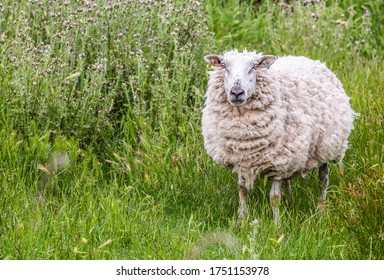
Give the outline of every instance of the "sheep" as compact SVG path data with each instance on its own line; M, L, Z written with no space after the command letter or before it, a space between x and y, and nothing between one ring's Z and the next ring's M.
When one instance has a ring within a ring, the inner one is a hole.
M341 162L348 147L348 139L353 126L355 114L349 103L350 98L346 94L341 83L333 72L328 69L325 64L305 57L289 56L279 57L246 51L240 52L235 49L220 55L205 55L204 60L214 68L209 73L208 88L205 97L205 106L202 111L202 131L206 152L215 162L231 168L238 176L239 206L239 219L247 215L246 196L251 189L257 176L267 176L272 182L270 193L270 200L275 224L279 224L279 206L282 193L289 203L293 200L290 179L296 176L304 176L311 170L317 167L320 186L320 201L324 202L327 194L329 170L328 162Z

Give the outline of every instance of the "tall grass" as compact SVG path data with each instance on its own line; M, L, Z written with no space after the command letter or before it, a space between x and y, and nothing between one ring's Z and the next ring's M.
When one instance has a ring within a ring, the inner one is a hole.
M209 41L210 34L206 29L206 18L198 1L188 4L184 2L120 1L113 2L97 1L25 1L18 2L10 1L3 5L2 22L2 65L3 71L2 88L8 92L3 101L7 104L9 117L14 120L15 129L26 135L30 135L30 128L34 122L40 130L48 130L55 135L73 136L86 146L95 141L104 141L108 142L116 127L126 119L131 123L139 123L133 128L139 131L141 119L149 118L151 128L157 128L158 121L166 113L162 112L162 108L172 109L175 114L165 120L173 119L176 123L183 122L181 111L185 110L184 106L193 106L197 96L191 91L192 86L202 86L201 78L205 74L190 70L202 66L195 57L201 56Z
M379 1L291 1L286 3L271 1L114 1L3 1L0 10L0 259L178 259L182 258L233 259L382 259L384 254L383 204L384 190L383 79L383 4ZM230 49L234 47L252 49L276 55L292 54L303 55L324 61L339 77L351 99L352 107L360 114L350 139L351 145L344 161L344 175L332 166L328 201L324 212L316 211L318 190L315 173L293 182L294 206L282 205L282 224L279 230L274 229L268 198L270 183L259 179L249 199L250 219L240 225L236 218L238 203L235 176L215 163L204 152L200 123L207 78L203 55Z
M371 58L383 54L383 21L384 5L378 1L257 1L229 1L211 0L208 6L212 19L209 24L215 34L217 45L221 48L235 47L240 49L245 48L260 50L266 53L272 51L277 54L304 54L314 57L320 57L325 54L331 61L333 53L340 57L344 54L347 57L354 55Z

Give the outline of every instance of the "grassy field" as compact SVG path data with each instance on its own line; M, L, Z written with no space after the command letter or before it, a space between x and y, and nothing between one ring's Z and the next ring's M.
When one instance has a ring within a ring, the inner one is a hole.
M251 1L220 0L194 1L90 1L4 0L0 5L0 259L346 259L384 259L384 36L384 4L380 1ZM236 176L212 161L205 153L200 126L207 76L203 54L218 53L235 47L251 49L274 55L297 54L325 61L343 83L355 111L359 113L344 162L344 174L339 174L336 166L331 166L330 189L325 211L317 211L318 186L315 172L292 183L295 202L293 206L282 205L282 224L278 231L274 228L268 197L270 182L259 179L249 199L250 211L249 221L239 224L236 219L238 203ZM250 222L256 218L261 222L256 225Z

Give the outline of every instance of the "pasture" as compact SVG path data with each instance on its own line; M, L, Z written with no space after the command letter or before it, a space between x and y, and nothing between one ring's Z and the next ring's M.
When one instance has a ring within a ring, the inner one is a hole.
M0 259L317 259L384 259L384 4L380 0L364 1L358 0L260 1L256 0L156 1L90 1L4 0L0 5ZM207 82L207 67L203 58L205 54L222 52L233 48L253 50L279 56L290 54L306 56L323 61L338 76L351 100L352 107L359 115L350 139L350 147L344 159L344 172L340 173L335 165L331 165L330 186L325 209L318 212L317 201L319 190L315 171L304 178L291 181L295 203L291 206L281 203L281 228L275 230L269 199L270 181L259 178L248 200L250 220L237 223L238 192L236 175L214 163L205 153L201 131L201 114Z

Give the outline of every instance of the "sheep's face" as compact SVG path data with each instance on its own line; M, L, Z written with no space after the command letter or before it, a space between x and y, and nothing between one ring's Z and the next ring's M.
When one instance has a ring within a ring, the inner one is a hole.
M256 82L257 72L260 68L269 68L272 63L276 60L275 56L257 54L254 52L249 52L239 53L235 51L223 54L225 56L212 55L208 55L204 57L207 63L215 67L220 67L223 74L224 82L224 88L229 102L234 106L243 106L254 93L257 86Z

